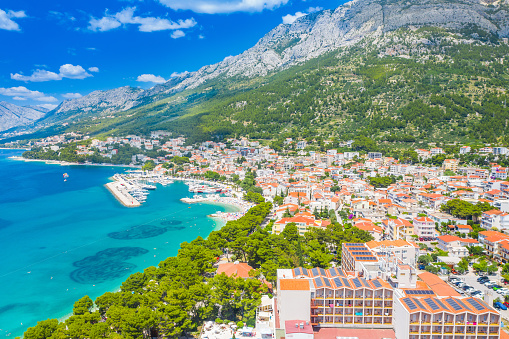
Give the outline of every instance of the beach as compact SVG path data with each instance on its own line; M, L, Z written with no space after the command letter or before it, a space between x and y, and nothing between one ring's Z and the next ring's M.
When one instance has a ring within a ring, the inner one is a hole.
M89 166L112 167L135 168L140 168L143 166L137 165L133 165L111 164L106 164L86 163L68 162L56 160L33 159L27 159L21 156L12 156L8 159L29 162L41 162L45 164L55 165L68 166Z

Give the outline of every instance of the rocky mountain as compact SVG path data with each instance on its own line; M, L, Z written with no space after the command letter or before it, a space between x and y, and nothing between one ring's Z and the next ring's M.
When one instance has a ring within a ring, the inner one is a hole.
M42 107L36 106L19 106L2 101L0 104L0 131L8 130L14 127L22 126L30 124L42 118L48 111L48 110Z
M221 91L221 97L232 97L243 81L246 86L254 86L252 79L268 79L258 81L271 83L270 77L278 75L295 66L303 65L335 52L335 61L341 63L348 50L365 49L355 55L359 61L369 51L381 57L399 55L408 59L421 54L420 64L434 59L434 55L448 51L439 45L462 44L485 44L484 38L495 40L509 37L509 11L508 0L495 1L486 0L355 0L342 5L335 10L326 10L306 15L289 24L280 24L259 40L253 47L238 55L226 58L221 62L172 78L167 82L146 90L130 87L124 87L106 91L97 91L78 99L66 100L44 120L44 127L68 119L110 114L129 110L128 118L120 122L115 120L115 129L123 124L137 130L159 124L159 128L169 127L164 123L176 120L187 113L193 113L194 120L197 113L210 114L209 107L215 95ZM339 78L357 82L378 80L359 76L365 66L360 62L338 77L326 80L333 85ZM449 37L437 39L435 35L417 31L427 27L448 31ZM392 34L403 29L409 29L413 36L407 40L404 33ZM189 107L207 102L209 106L197 111ZM96 129L104 133L110 128L107 121ZM267 110L273 110L279 98L274 98L275 102L267 104ZM230 125L240 120L224 116ZM250 123L248 117L243 116L244 126ZM433 50L432 55L423 56L422 52ZM220 111L227 112L231 106L224 106ZM380 97L379 102L392 101ZM335 65L337 72L344 66ZM440 55L439 59L443 60L448 56ZM396 77L393 82L401 81ZM334 107L341 106L339 101Z

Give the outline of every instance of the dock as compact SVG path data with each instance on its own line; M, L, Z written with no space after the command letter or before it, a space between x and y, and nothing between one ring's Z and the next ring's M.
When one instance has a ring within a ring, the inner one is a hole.
M128 207L137 207L141 206L140 202L133 197L128 191L125 185L120 181L114 181L116 182L111 182L105 185L108 189L115 197L115 198L125 206Z

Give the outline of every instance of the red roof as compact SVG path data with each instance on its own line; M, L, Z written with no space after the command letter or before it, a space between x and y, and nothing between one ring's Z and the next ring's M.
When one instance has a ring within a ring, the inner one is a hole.
M228 276L236 275L238 277L245 278L249 278L249 271L253 270L253 268L246 263L240 263L234 262L236 263L225 263L219 264L219 266L215 274L219 274L224 273Z
M285 321L285 334L302 333L313 334L313 329L310 323L303 320L287 320L289 321ZM302 324L302 329L301 327Z

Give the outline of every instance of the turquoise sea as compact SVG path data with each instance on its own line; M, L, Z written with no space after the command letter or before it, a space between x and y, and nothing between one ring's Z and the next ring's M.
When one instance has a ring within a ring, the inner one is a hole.
M73 302L87 294L93 299L107 291L115 291L129 274L142 270L176 254L181 242L194 240L197 236L207 237L210 232L221 225L205 216L219 210L225 211L225 207L203 204L184 205L179 199L189 195L186 184L179 182L152 191L144 204L137 208L127 208L121 205L104 186L114 174L124 169L116 167L50 165L39 162L27 162L12 160L7 157L23 153L15 150L0 150L0 338L19 336L29 327L46 318L61 318L71 313ZM70 174L66 183L63 179L63 173Z

